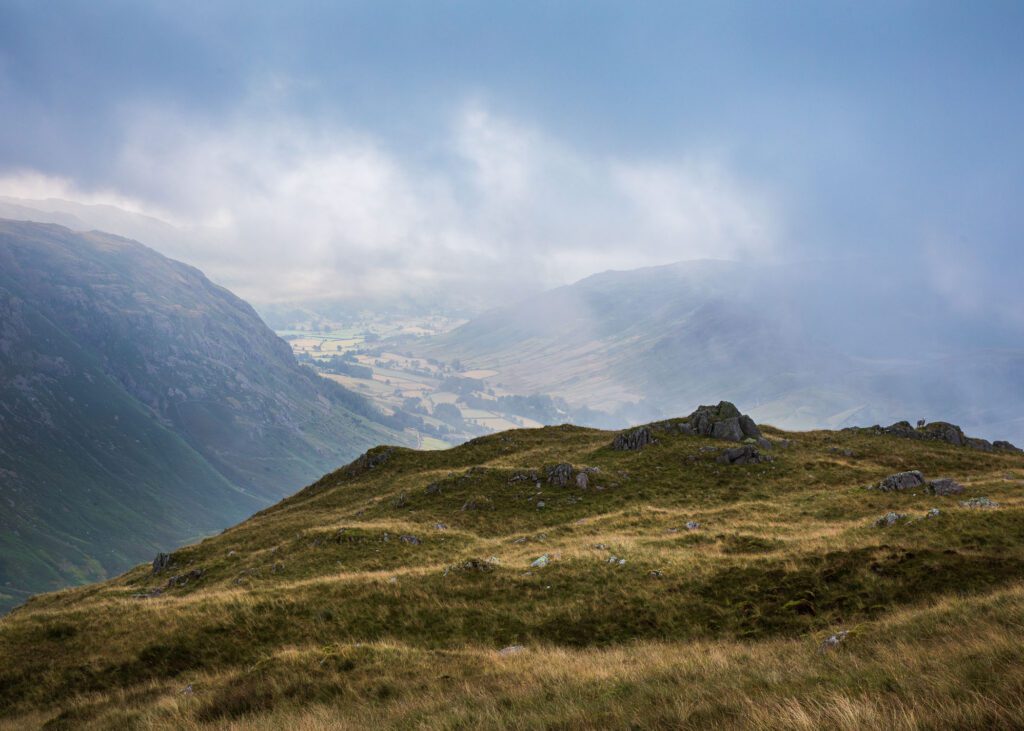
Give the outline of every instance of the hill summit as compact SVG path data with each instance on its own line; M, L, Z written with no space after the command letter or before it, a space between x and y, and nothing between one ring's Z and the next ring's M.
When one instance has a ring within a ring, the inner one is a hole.
M1024 683L1024 455L1008 448L985 451L941 439L916 439L872 429L788 433L754 422L724 401L686 416L617 432L567 426L503 432L435 453L383 445L218 536L163 554L111 581L34 598L0 622L0 715L7 723L58 728L229 728L502 727L991 728L1024 725L1019 689Z

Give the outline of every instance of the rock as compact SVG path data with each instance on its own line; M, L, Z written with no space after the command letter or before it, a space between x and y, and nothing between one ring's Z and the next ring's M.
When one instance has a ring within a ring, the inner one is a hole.
M758 440L763 438L762 434L754 421L747 415L741 415L739 418L740 427L744 437L751 438Z
M547 566L550 562L550 558L546 553L536 559L530 564L532 568L542 568Z
M438 483L435 482L428 485L425 490L426 494L440 494L442 490L442 486Z
M517 654L524 651L525 647L521 645L511 645L501 649L499 652L500 655L508 655Z
M661 571L657 570L653 570L648 573L648 577L655 578L661 578L663 577L663 573Z
M917 427L912 427L908 421L899 421L887 427L876 426L869 429L878 433L907 438L940 441L985 452L1002 451L1020 451L1010 443L1005 441L990 442L986 439L967 437L961 428L957 425L942 421L929 423L919 421Z
M960 503L961 507L982 509L986 509L999 507L1000 504L986 497L976 497Z
M766 455L762 455L758 449L750 444L728 449L716 459L718 463L730 465L738 465L755 464L765 462L772 461L771 457Z
M938 508L932 508L928 510L925 516L926 518L930 518L939 516L941 512Z
M992 443L993 448L998 451L1006 451L1018 453L1024 451L1007 441L1001 440L997 440Z
M348 477L355 477L365 472L376 468L387 463L396 451L394 447L380 446L372 448L348 465L342 468L343 474Z
M949 478L939 478L928 483L926 490L929 494L940 496L946 496L959 494L964 491L964 487L953 479Z
M593 547L594 548L598 550L607 550L607 546L606 545L602 543L597 543L599 544L594 544Z
M408 504L408 496L406 492L402 491L392 502L392 506L397 509L405 508Z
M487 563L491 564L492 565L499 565L501 560L497 557L492 555L487 559Z
M624 451L636 451L656 442L649 428L645 427L641 427L631 431L618 434L613 441L611 446L613 450Z
M839 646L849 635L849 631L844 630L831 635L823 641L819 649L822 652L826 652Z
M905 514L893 512L890 512L875 521L874 525L877 527L888 527L893 525L907 517Z
M901 491L909 489L913 489L921 487L925 485L925 480L923 474L918 470L896 473L885 478L878 484L870 487L867 489L876 489L883 492Z
M435 524L434 528L439 531L443 531L448 529L447 525L443 523L439 523Z
M993 452L994 450L993 444L987 440L979 438L967 438L967 446L978 451L989 452Z
M710 435L713 438L723 439L731 441L741 441L744 437L743 431L738 418L730 418L715 422L712 426L712 431Z
M560 487L565 487L569 485L573 478L573 468L571 464L565 463L561 463L546 469L546 475L548 483Z
M942 441L959 446L963 446L967 443L967 439L959 426L946 422L933 422L922 427L918 430L922 438Z
M582 471L576 475L576 485L578 489L583 490L588 489L589 479L587 473Z
M733 441L741 441L747 438L755 440L762 438L762 434L753 420L748 416L743 414L730 402L722 401L716 406L700 406L680 424L676 424L676 428L684 433Z
M421 540L414 535L400 535L400 541L411 545L421 545Z
M545 501L541 500L538 500L536 504L536 508L539 509L543 509L546 505Z
M532 471L526 472L518 472L512 475L509 479L509 483L514 483L522 481L537 481L538 477L536 471Z
M698 530L701 526L700 522L694 521L688 521L685 525L686 530L689 531Z
M884 428L878 427L879 430L886 434L908 438L922 438L921 436L908 421L901 421Z
M158 553L152 563L152 574L159 574L170 565L171 555L167 553Z

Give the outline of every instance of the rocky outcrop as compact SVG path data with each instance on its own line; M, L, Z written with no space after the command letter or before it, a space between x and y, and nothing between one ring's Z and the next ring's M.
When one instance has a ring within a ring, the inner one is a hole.
M681 432L685 434L735 441L754 440L764 447L770 446L769 442L765 440L756 424L749 416L742 414L732 402L723 401L714 406L706 405L700 406L686 418L679 420L671 420L658 423L657 427Z
M716 406L699 406L685 421L694 434L734 441L740 441L745 438L757 439L762 436L759 429L750 417L742 414L736 406L730 402L722 401Z
M718 463L730 465L739 465L756 464L764 462L772 461L771 457L763 454L755 447L751 445L745 445L725 450L717 459Z
M902 491L912 489L923 488L926 482L923 475L920 471L915 470L897 473L889 476L869 488L884 492Z
M624 432L617 435L612 443L612 449L620 451L636 451L656 442L649 428L645 427L641 427L628 432Z
M914 470L892 474L874 485L870 485L867 489L876 490L883 492L892 492L922 489L925 493L940 496L958 495L964 491L964 487L952 478L939 478L928 481L920 471Z
M152 573L156 574L160 573L170 565L171 559L171 554L161 552L157 554L152 563Z
M874 524L877 527L889 527L897 523L902 520L906 519L907 515L900 513L890 512L875 521Z
M942 421L927 423L922 421L915 427L906 421L900 421L886 427L877 425L858 431L865 431L905 438L938 441L986 452L1011 452L1018 453L1022 451L1010 442L1001 440L993 442L983 439L966 436L961 428L957 425Z
M960 503L961 507L980 509L989 509L999 507L999 503L983 496L981 497L976 497Z
M372 470L385 464L391 459L396 450L394 447L384 445L372 448L341 469L341 473L350 478L356 477L368 471Z
M561 463L546 469L547 482L553 486L562 487L568 486L573 480L574 470L572 465L568 463Z

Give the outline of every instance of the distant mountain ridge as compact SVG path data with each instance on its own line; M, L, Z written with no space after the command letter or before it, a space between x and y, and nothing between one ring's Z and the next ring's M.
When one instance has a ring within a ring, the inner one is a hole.
M97 232L76 233L57 225L0 220L0 501L0 608L15 603L27 593L109 576L150 554L223 527L291 492L378 442L404 442L404 437L380 423L380 415L361 398L296 363L289 347L267 328L248 304L208 280L202 273L130 240Z
M797 272L785 267L721 261L696 261L629 271L605 272L483 314L444 336L407 345L419 355L458 360L466 367L498 371L490 381L518 394L542 393L565 398L573 407L587 407L618 415L620 425L650 420L693 409L708 392L749 404L755 419L790 429L852 426L949 415L972 432L990 439L1024 440L1024 351L1012 330L969 320L954 311L913 272L862 271L847 277L848 264L813 264Z

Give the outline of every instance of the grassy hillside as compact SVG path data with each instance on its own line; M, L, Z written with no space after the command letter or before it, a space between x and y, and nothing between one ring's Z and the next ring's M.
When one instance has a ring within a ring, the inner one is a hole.
M192 268L166 258L136 242L96 232L77 233L59 226L0 220L0 505L0 614L30 594L115 575L158 550L168 550L234 523L381 441L405 438L382 424L380 414L363 399L299 366L287 345L263 324L251 307Z
M1024 456L860 431L788 433L766 428L772 461L729 466L718 459L733 444L654 426L655 443L633 452L611 449L615 433L566 426L498 433L440 453L381 447L236 527L175 553L160 573L145 564L112 581L35 598L0 622L0 727L312 729L385 727L654 728L697 727L806 728L1014 728L1024 724ZM895 472L913 469L962 482L966 491L954 497L864 489ZM572 464L566 487L548 481L548 467ZM891 511L907 516L884 528L874 522ZM982 496L999 504L985 509L963 504Z

